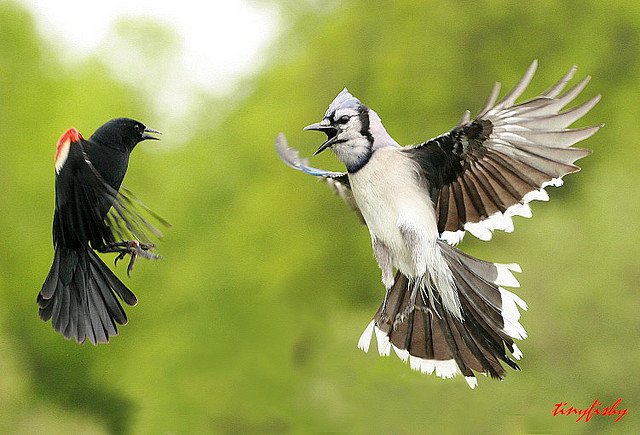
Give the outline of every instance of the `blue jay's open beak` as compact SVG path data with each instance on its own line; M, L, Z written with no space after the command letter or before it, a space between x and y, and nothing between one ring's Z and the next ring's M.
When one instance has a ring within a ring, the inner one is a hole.
M145 127L145 128L142 135L141 140L159 140L159 138L151 135L148 133L158 134L162 135L162 133L154 129L149 127Z
M320 153L331 146L335 143L338 131L335 127L327 124L323 125L322 123L315 123L305 127L303 130L312 130L321 131L325 133L328 138L316 151L313 155L316 155Z

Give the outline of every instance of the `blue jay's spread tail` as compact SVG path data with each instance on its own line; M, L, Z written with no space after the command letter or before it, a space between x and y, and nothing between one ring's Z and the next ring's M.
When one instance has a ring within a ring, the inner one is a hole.
M358 213L370 232L374 255L380 267L386 295L377 313L360 338L359 347L366 351L375 332L380 355L389 355L391 348L414 369L446 378L462 373L472 388L477 385L474 371L502 379L506 373L500 362L519 369L511 357L518 359L523 355L512 340L526 338L526 332L519 322L519 308L526 309L524 301L503 287L518 287L518 282L511 272L520 270L518 265L495 264L476 259L451 246L460 242L467 231L482 240L490 240L494 230L513 231L512 216L531 217L530 201L548 200L547 185L561 186L564 175L579 171L574 162L591 152L570 146L593 135L601 126L572 129L568 127L588 112L599 100L599 95L569 110L561 110L579 95L588 82L588 77L563 94L563 90L575 72L575 66L558 82L539 96L521 103L515 103L531 80L538 64L534 61L518 84L497 103L500 86L496 84L485 106L477 117L471 121L468 110L458 125L449 132L418 145L401 147L387 132L377 114L344 89L330 105L322 121L304 129L323 131L328 138L315 153L331 148L347 168L347 172L332 172L310 167L294 148L289 148L283 135L277 136L276 147L282 160L292 168L323 179Z
M519 359L522 355L513 339L526 339L526 332L519 322L520 314L517 307L527 310L526 302L501 286L520 286L511 271L521 271L518 265L493 264L472 257L443 242L438 242L448 267L452 272L464 319L461 321L444 308L439 293L435 291L427 297L425 293L415 301L414 307L410 307L411 279L397 271L384 314L382 305L362 335L358 344L361 349L368 352L374 330L380 355L389 355L392 348L403 361L409 361L411 368L429 374L435 372L437 376L448 378L462 373L472 388L478 383L472 371L489 374L495 378L502 378L506 373L499 361L504 362L514 369L520 368L505 352L505 344L515 359Z

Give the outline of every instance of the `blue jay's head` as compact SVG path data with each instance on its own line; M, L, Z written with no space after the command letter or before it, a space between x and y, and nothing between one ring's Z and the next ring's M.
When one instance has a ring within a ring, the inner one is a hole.
M328 148L331 148L340 156L337 146L344 151L349 147L353 147L364 146L370 148L373 142L370 131L369 112L369 108L365 106L356 98L351 95L345 87L336 97L330 105L326 112L324 117L321 122L309 125L303 130L315 130L324 132L328 138L313 155L318 154Z

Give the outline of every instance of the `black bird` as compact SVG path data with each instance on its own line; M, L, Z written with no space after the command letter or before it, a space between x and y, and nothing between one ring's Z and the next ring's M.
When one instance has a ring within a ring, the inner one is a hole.
M497 102L500 86L496 84L483 110L473 121L468 110L457 126L449 132L417 145L401 147L387 132L377 114L345 89L333 100L321 122L310 125L304 129L324 132L328 137L315 154L330 148L346 166L347 172L334 172L310 167L295 149L288 147L283 135L278 136L276 146L284 162L295 169L326 180L358 213L369 229L374 255L380 267L386 292L383 302L357 344L366 352L375 333L379 354L388 355L392 349L415 370L447 378L462 374L473 389L477 384L476 372L502 379L506 373L501 361L517 370L518 365L510 358L519 359L523 356L513 339L526 339L526 332L519 322L520 310L528 308L524 301L503 287L520 286L512 273L521 271L517 264L497 264L474 258L453 247L468 232L483 240L489 240L494 230L513 231L512 216L531 216L530 201L549 199L545 186L562 186L564 176L580 170L573 162L588 155L591 151L570 146L593 135L601 126L570 129L570 125L588 112L600 99L599 95L578 106L563 111L564 107L576 98L587 84L588 77L563 94L563 90L575 72L575 66L557 83L537 97L520 103L516 102L531 80L538 64L534 61L514 89Z
M40 318L45 321L52 319L52 327L66 338L82 343L88 338L92 344L105 343L118 333L116 324L127 324L127 317L115 294L128 305L136 305L137 298L106 265L94 251L118 253L114 263L130 254L130 261L126 272L131 273L135 259L139 256L146 258L160 258L150 251L155 247L144 232L150 231L159 237L161 233L141 214L143 210L164 225L163 220L148 209L121 185L127 169L130 155L136 145L143 140L159 138L152 135L160 133L130 118L118 118L111 120L97 129L89 139L85 139L75 128L71 128L60 137L55 156L55 186L56 196L53 228L54 260L48 275L37 298Z

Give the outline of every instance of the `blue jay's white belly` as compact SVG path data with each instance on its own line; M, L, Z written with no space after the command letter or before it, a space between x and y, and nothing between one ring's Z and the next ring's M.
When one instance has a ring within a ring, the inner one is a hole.
M434 209L424 183L420 181L415 164L396 147L389 147L376 150L367 164L357 172L349 175L353 194L372 236L383 242L391 252L394 266L411 278L425 274L427 266L426 262L435 260L431 254L436 249L437 227ZM411 228L418 237L419 252L415 252L416 248L411 249L407 244L400 228Z

